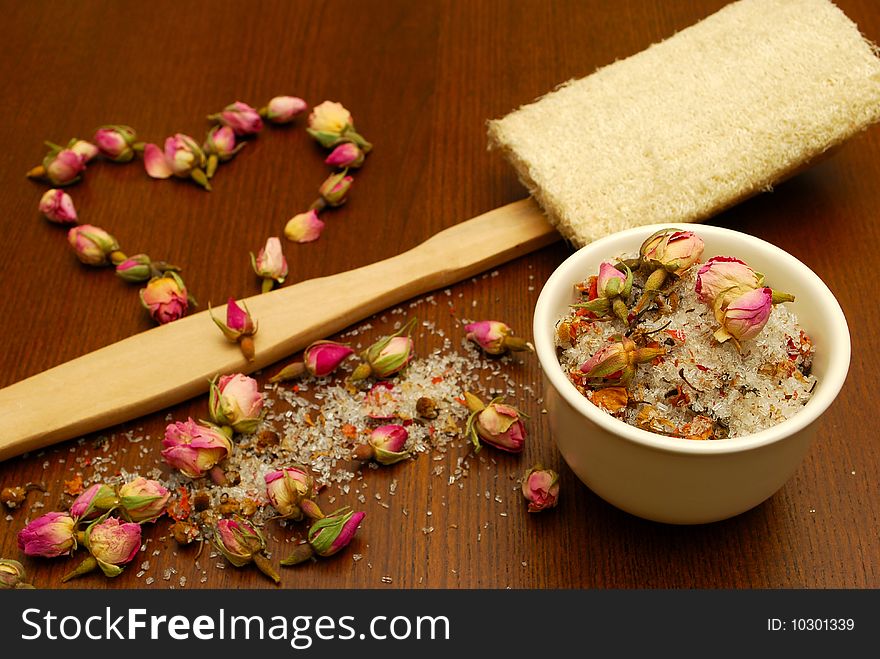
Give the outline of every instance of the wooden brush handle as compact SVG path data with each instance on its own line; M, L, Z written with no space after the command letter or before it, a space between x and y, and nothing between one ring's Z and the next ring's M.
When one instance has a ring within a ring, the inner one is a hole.
M549 244L560 238L533 200L525 198L444 230L412 249L394 257L353 270L300 283L244 300L258 324L255 362L246 362L236 345L225 340L206 311L148 330L53 368L0 390L0 411L5 429L0 437L0 460L160 410L206 391L210 380L217 374L254 371L271 364L370 315L408 299L451 284ZM225 305L213 310L218 318L225 319Z

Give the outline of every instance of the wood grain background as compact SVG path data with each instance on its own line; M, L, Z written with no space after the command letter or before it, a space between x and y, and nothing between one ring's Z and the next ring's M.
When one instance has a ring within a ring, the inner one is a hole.
M5 113L0 121L0 270L1 386L6 385L152 326L131 288L107 271L81 267L67 248L64 231L40 219L36 206L44 188L23 176L46 152L41 141L86 137L101 123L129 123L151 142L178 131L201 136L207 114L238 98L257 105L278 94L297 94L313 105L327 98L343 102L376 148L357 178L349 204L329 216L322 240L304 247L285 243L292 281L329 274L391 256L461 220L525 196L524 191L500 155L486 151L485 123L571 79L640 50L722 7L722 0L640 1L320 2L24 2L1 1L5 29L0 51ZM880 134L876 127L804 174L711 220L775 243L810 265L836 293L852 326L853 356L849 380L825 417L813 449L789 483L766 503L734 519L710 525L681 528L645 522L612 508L582 485L560 460L534 397L518 401L531 416L529 444L521 457L483 453L497 464L476 462L462 490L431 474L432 460L422 459L366 474L367 518L352 548L337 558L283 573L283 587L449 588L863 588L880 586L880 521L878 517L880 450L876 434L878 353L875 340L880 313L869 292L877 268ZM210 195L187 183L151 181L139 165L94 164L72 192L82 220L110 230L129 253L141 251L184 265L187 284L203 304L258 291L247 256L311 201L326 171L322 151L308 138L300 124L268 131L219 172ZM196 548L177 548L163 520L145 532L149 548L134 561L152 563L141 579L132 567L113 581L96 574L68 584L73 587L148 587L174 587L186 575L188 587L264 587L267 583L255 570L220 569L202 556L206 581L193 563ZM561 243L501 267L498 276L453 287L481 317L499 317L526 334L540 285L570 250ZM0 487L41 480L53 488L45 499L32 493L25 508L0 516L0 556L21 558L15 540L37 499L49 510L61 503L60 482L83 468L74 461L91 450L96 436L0 464ZM201 398L103 432L120 467L153 462L158 450L142 461L121 436L128 430L151 435L156 448L167 418L205 415ZM563 492L558 510L530 516L512 488L523 469L538 460L560 470ZM869 39L880 40L880 10L871 0L841 0L839 4ZM75 559L24 560L37 587L56 587ZM519 384L540 382L536 358L527 358L511 372ZM425 306L426 317L448 333L461 332L451 314ZM396 478L400 484L388 510L371 497ZM271 525L272 549L292 533Z

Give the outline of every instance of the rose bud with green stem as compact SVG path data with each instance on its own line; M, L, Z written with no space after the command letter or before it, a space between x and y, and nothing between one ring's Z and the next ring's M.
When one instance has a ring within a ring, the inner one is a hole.
M205 154L193 137L180 133L166 139L163 152L156 144L146 144L144 152L144 165L147 173L150 177L158 179L166 179L173 175L179 178L190 178L206 190L211 191L211 186L205 171L207 159Z
M285 280L289 271L288 263L283 254L281 243L279 237L269 237L264 247L255 255L251 253L251 262L253 270L262 280L262 292L266 293L272 289L276 283L280 286Z
M404 426L397 424L387 424L375 428L371 433L367 444L359 445L354 452L354 458L360 460L368 460L373 459L380 464L389 465L397 463L410 457L410 453L404 450L408 437L408 431Z
M68 242L73 249L78 259L84 264L94 266L102 266L119 263L125 260L126 256L120 250L119 245L115 238L104 230L94 226L85 224L72 227L68 232Z
M238 515L230 519L221 519L214 525L213 534L213 540L216 547L233 566L240 567L253 563L265 575L273 580L276 584L280 582L280 578L265 555L266 542L260 531L248 521Z
M268 500L280 518L300 521L304 516L314 520L325 517L314 500L317 488L314 479L303 466L292 466L270 472L264 476Z
M140 298L143 306L149 311L150 315L156 322L163 324L174 321L185 315L190 302L194 302L189 294L181 277L175 271L169 271L159 277L153 277L140 292Z
M75 531L76 520L69 514L58 512L50 512L31 521L18 534L17 539L19 549L28 556L39 556L51 558L71 553L77 546Z
M209 408L211 420L220 427L227 426L237 433L251 433L255 431L261 420L263 407L263 397L256 380L243 374L224 375L211 383L209 398Z
M209 315L228 341L238 344L242 353L248 361L253 361L255 356L255 348L253 336L256 334L258 327L246 306L243 302L243 308L239 307L233 298L229 298L226 308L226 324L215 318L209 306Z
M543 468L539 463L525 472L522 483L522 493L528 502L528 512L539 512L556 506L558 502L559 488L559 475L553 470Z
M209 179L213 177L219 163L231 160L245 145L245 143L236 144L235 132L229 126L216 126L210 130L202 147L207 157L206 171L206 175Z
M123 163L131 161L134 157L136 152L143 151L145 144L137 141L137 135L134 129L125 125L106 125L97 129L93 138L101 155L114 162Z
M303 360L288 364L268 380L273 383L297 379L307 374L314 377L326 377L332 374L346 358L355 352L347 345L331 341L321 340L311 344L303 351Z
M54 185L61 187L73 184L79 181L86 167L86 163L90 160L90 152L81 148L75 150L71 148L80 141L73 138L66 149L50 142L46 142L50 150L44 158L41 165L33 168L26 173L29 178L45 179Z
M328 155L324 162L329 166L339 168L359 168L363 163L365 159L365 152L355 144L350 142L346 142L335 147L332 152Z
M334 555L350 544L356 533L361 522L365 516L365 512L354 512L350 508L345 507L313 523L309 531L307 543L296 546L291 554L281 562L281 566L294 566L316 556L327 557Z
M500 355L510 351L528 351L532 349L528 342L513 335L512 329L505 323L498 321L487 320L470 323L465 326L466 338L475 343L485 352L492 355Z
M307 132L326 148L331 148L345 142L353 142L366 153L372 149L372 145L356 132L353 119L349 111L339 103L330 101L326 101L314 107L309 117Z
M669 228L656 232L646 239L640 248L640 263L652 270L645 284L642 296L634 309L634 313L639 314L649 303L653 301L661 290L669 275L679 277L700 260L705 244L696 233Z
M93 519L116 507L118 503L116 495L111 487L102 483L95 483L79 495L72 503L70 509L70 515L78 522Z
M338 173L329 175L318 189L320 198L312 204L311 209L319 212L327 207L337 207L343 205L347 200L347 195L353 183L353 177L347 175L347 168Z
M11 559L2 558L0 561L0 590L9 589L31 589L35 588L31 584L27 582L27 575L23 565L18 561Z
M478 397L466 391L464 396L467 406L471 413L468 419L466 427L466 433L470 438L477 453L481 448L481 441L501 450L512 453L518 453L523 450L526 434L525 427L521 419L524 415L515 408L503 403L503 399L498 398L494 399L486 406Z
M135 557L141 546L141 528L139 524L105 516L93 522L88 526L83 535L84 544L91 554L79 566L62 578L62 582L84 575L99 567L107 577L115 577L122 573L123 567Z
M391 377L403 370L413 357L413 342L410 335L416 324L417 320L413 318L405 324L395 333L381 338L361 353L362 362L350 376L349 381L356 382L372 376L382 379Z
M221 112L208 116L209 120L216 121L224 126L231 128L237 136L257 135L263 129L263 123L258 111L246 103L240 101L236 101L226 106Z
M118 491L119 506L124 517L129 521L139 523L154 522L165 512L171 493L160 482L142 477L138 477L133 480L121 486Z
M217 464L229 456L233 449L229 436L221 429L212 425L195 423L191 418L184 422L176 422L167 426L162 444L164 448L161 452L162 457L167 464L193 479L210 474L213 480L221 484L225 481L225 476Z
M640 347L629 337L622 335L617 335L613 343L609 343L598 350L585 362L581 365L579 370L591 381L590 386L617 386L628 387L635 375L637 366L651 361L666 354L665 348Z
M586 309L600 318L606 318L613 315L628 325L629 312L626 302L631 292L633 276L631 270L626 264L622 264L626 272L622 272L609 263L603 262L600 266L599 273L596 279L596 297L585 302L571 305L576 308Z

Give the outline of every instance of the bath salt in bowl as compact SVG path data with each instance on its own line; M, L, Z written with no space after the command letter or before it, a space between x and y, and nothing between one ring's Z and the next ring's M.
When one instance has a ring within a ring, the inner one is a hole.
M610 304L595 315L608 318L580 323L571 305L589 300L589 277L599 274L601 263L616 264L637 254L648 237L668 226L650 226L616 233L593 243L573 254L549 278L538 299L534 321L535 347L543 370L550 429L564 458L581 480L602 498L625 511L655 521L685 524L718 521L748 510L772 496L794 473L814 438L818 419L837 395L845 379L851 357L847 322L833 294L807 266L777 247L746 234L710 226L689 227L703 242L702 263L715 256L736 257L765 277L756 288L771 287L780 299L790 292L796 300L775 304L761 332L743 339L726 335L711 307L694 294L700 263L684 271L679 279L668 275L660 288L674 291L672 307L659 314L655 308L669 303L666 295L645 304L638 320L632 318L650 267L635 272L633 290L624 308ZM591 371L588 363L593 354L603 358L622 348L643 350L634 369L604 373L601 366ZM617 317L629 317L630 327Z

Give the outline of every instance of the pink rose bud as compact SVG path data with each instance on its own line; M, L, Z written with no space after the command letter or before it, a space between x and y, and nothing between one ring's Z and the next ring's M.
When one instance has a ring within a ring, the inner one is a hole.
M143 477L138 477L119 488L118 494L121 508L124 515L129 521L139 523L152 522L158 519L164 512L170 496L170 492L156 480L149 480Z
M635 374L637 365L649 362L667 353L664 348L639 348L631 338L624 336L618 336L616 341L602 347L580 366L579 370L589 378L597 381L602 385L616 385L626 387L630 384Z
M78 217L72 199L66 192L58 189L50 189L44 193L39 203L39 210L48 220L60 224L76 224Z
M372 375L381 379L390 377L402 371L414 356L414 347L413 342L409 335L417 321L413 318L392 335L383 337L374 343L360 354L364 361L358 366L349 378L351 382L362 380Z
M640 253L642 260L656 268L662 268L672 274L679 276L698 261L702 255L704 244L701 238L692 232L673 229L665 229L657 232L648 238L641 246Z
M628 297L631 290L632 282L632 273L628 270L626 274L617 269L607 262L603 262L600 266L599 273L597 279L597 291L600 296L611 299L617 296Z
M34 588L27 581L27 575L23 565L19 562L12 559L6 559L4 558L0 560L0 590L7 589L29 589Z
M350 544L361 522L365 516L365 512L355 512L347 509L343 509L313 523L308 535L309 543L317 555L324 557L332 556Z
M208 116L209 120L217 121L223 125L230 128L239 136L254 135L259 133L263 127L263 122L257 110L245 103L240 101L235 102L226 106L222 112Z
M319 188L319 193L324 202L329 206L334 207L340 206L345 203L347 194L349 191L353 182L353 177L346 175L346 169L342 172L331 175L325 180Z
M251 264L256 274L263 279L262 290L267 293L272 288L274 283L281 284L285 281L289 271L288 264L283 254L280 239L276 237L269 237L264 247L255 256L251 252Z
M116 496L113 490L110 486L101 483L97 483L91 486L77 497L71 505L70 514L77 522L91 519L98 516L102 513L111 509L117 504Z
M522 492L528 503L528 512L539 512L556 506L558 502L559 486L557 473L550 469L544 469L541 465L536 465L525 472L522 484Z
M185 315L188 308L189 300L187 290L183 281L175 272L167 272L163 276L152 278L140 292L141 302L156 322L163 324L174 321Z
M155 274L150 257L145 254L138 254L127 258L116 265L115 271L118 276L127 282L140 283L150 280Z
M96 145L84 140L74 140L69 147L70 150L80 156L83 164L86 164L96 157L99 153L99 149Z
M96 522L89 526L85 533L85 544L92 556L106 576L111 577L118 576L122 571L122 566L128 563L135 557L141 546L141 527L138 523L124 522L116 518L111 517L102 521Z
M269 379L269 382L274 383L296 379L308 374L314 377L326 377L333 373L343 361L354 351L346 345L330 341L316 341L308 346L303 353L303 361L298 361L287 365Z
M388 465L396 463L410 457L410 453L404 450L408 437L408 432L404 426L395 424L389 424L377 427L370 433L369 444L373 451L373 457L379 464Z
M488 354L496 355L505 354L508 350L515 351L525 351L531 349L528 343L513 335L511 328L505 323L498 321L480 321L465 325L467 339L474 342Z
M263 405L263 396L260 392L258 384L254 379L242 374L222 375L217 382L212 382L209 397L209 411L213 422L221 426L230 426L236 433L251 433L255 431L261 420Z
M64 149L55 154L47 157L44 163L47 178L55 185L62 186L69 185L78 181L82 172L85 170L85 163L81 155L70 149Z
M262 572L276 583L280 582L280 578L271 566L263 553L266 547L265 539L258 529L242 517L236 516L232 519L221 519L214 525L213 541L218 550L222 553L231 564L237 567L242 567L253 562Z
M752 290L744 293L732 300L725 310L720 310L715 314L722 326L713 334L719 342L724 342L730 339L734 339L735 343L755 337L761 331L768 321L772 307L773 295L772 289L764 287Z
M320 236L324 228L325 223L319 219L316 211L313 208L305 213L297 214L288 221L284 229L284 234L287 239L299 243L305 243L317 240Z
M161 453L166 463L191 478L201 478L218 463L225 459L232 451L232 444L228 436L220 429L214 426L197 424L191 419L187 421L170 424L166 427L165 437L162 443L165 448Z
M202 149L207 156L206 175L208 179L212 178L216 171L218 163L230 161L246 144L243 143L236 145L235 132L229 126L216 126L210 130Z
M208 161L205 154L195 140L187 135L180 133L166 139L163 151L153 144L146 144L144 152L144 164L149 177L160 179L166 179L173 175L182 178L190 178L207 190L211 189L210 183L204 170Z
M732 257L716 256L711 258L699 269L695 286L695 290L700 300L714 308L719 307L726 307L733 299L746 292L763 286L763 275L756 272L741 260Z
M467 423L466 432L470 436L476 452L480 450L482 441L498 449L517 454L523 450L526 434L524 425L520 418L520 412L511 406L503 404L499 398L494 400L485 406L480 399L469 392L465 392L465 398L471 413Z
M102 266L111 263L117 254L121 255L117 241L114 237L102 229L91 225L73 226L68 233L68 242L74 250L78 259L84 264L96 266Z
M246 305L242 303L244 308L238 306L233 298L229 298L226 308L226 322L224 323L216 318L209 307L209 313L213 321L230 342L238 343L242 352L248 361L253 361L255 354L255 349L253 338L258 328Z
M333 167L342 168L358 168L363 164L365 157L365 153L355 144L350 142L346 142L335 147L325 160L325 164Z
M276 124L282 124L292 122L295 117L307 109L307 104L303 99L292 96L278 96L271 99L265 108L260 111L261 116Z
M281 518L290 519L297 521L301 520L304 515L314 519L324 517L313 500L316 494L316 486L313 478L303 467L293 466L270 472L264 476L269 501Z
M56 512L51 512L33 520L18 533L18 543L19 549L29 556L40 556L50 558L69 553L76 548L76 541L74 533L75 519L66 513Z
M133 147L137 141L137 135L133 128L123 125L106 125L97 129L93 139L102 156L117 163L129 162L136 155Z

